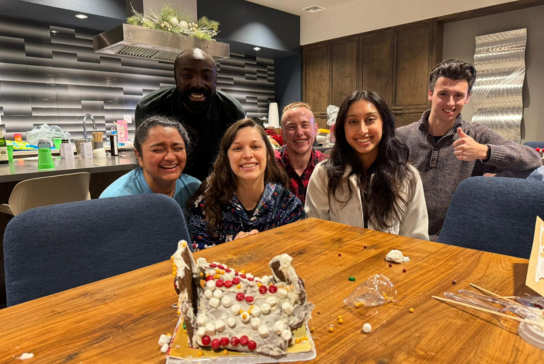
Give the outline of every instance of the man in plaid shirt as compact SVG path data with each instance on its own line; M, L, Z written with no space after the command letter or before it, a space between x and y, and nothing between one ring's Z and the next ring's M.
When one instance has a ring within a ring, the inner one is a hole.
M314 150L312 146L318 133L318 126L315 122L314 116L309 105L301 102L296 102L288 105L284 108L281 122L282 128L282 135L285 145L281 151L275 151L275 157L278 165L286 171L290 179L289 185L289 189L304 205L306 194L307 186L316 164L328 158L328 156L318 151Z

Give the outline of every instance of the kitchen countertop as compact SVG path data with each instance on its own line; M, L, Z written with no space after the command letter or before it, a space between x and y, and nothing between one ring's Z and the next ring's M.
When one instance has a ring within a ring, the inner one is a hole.
M137 159L132 151L128 152L120 152L118 157L109 156L105 158L82 158L78 156L73 159L61 159L60 156L52 156L55 164L55 169L49 170L38 170L38 157L15 159L8 164L0 165L0 183L6 182L19 181L34 178L57 175L80 172L98 173L128 170L129 171L137 166Z

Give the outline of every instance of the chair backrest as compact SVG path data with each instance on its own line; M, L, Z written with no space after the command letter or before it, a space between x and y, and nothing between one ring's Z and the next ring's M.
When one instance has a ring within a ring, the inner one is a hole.
M145 194L53 205L32 209L14 217L7 226L4 236L4 253L6 280L7 304L10 306L153 264L166 260L175 252L179 240L184 239L190 243L190 238L180 206L174 199L160 194Z
M544 148L544 142L536 141L528 141L530 142L526 142L523 144L532 148Z
M443 243L529 259L531 251L537 215L544 219L544 182L533 180L510 178L471 177L461 182L455 192L447 213L445 221L438 240Z
M25 180L17 184L14 188L9 199L9 207L15 216L27 210L37 207L63 203L87 200L91 199L89 191L90 177L90 173L86 172L67 174L43 177Z

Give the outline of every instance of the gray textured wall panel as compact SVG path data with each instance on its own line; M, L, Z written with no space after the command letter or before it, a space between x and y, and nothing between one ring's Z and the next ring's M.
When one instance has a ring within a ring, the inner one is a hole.
M140 98L159 88L175 85L172 64L146 60L101 56L92 50L92 38L95 33L80 29L74 29L0 16L0 110L7 137L12 139L14 133L24 133L36 125L46 123L52 125L57 124L77 138L82 136L82 116L87 113L93 114L99 130L103 131L112 127L115 120L123 119L126 114L132 115ZM218 62L218 90L226 91L242 103L249 117L262 117L267 115L269 102L275 101L274 88L274 59L232 53L231 58ZM129 130L133 132L134 124L129 124Z
M475 66L478 73L472 93L472 98L474 110L472 121L477 122L496 131L504 137L515 142L521 142L521 122L523 114L523 99L522 92L525 75L525 50L527 39L527 32L525 28L516 30L485 35L476 37Z

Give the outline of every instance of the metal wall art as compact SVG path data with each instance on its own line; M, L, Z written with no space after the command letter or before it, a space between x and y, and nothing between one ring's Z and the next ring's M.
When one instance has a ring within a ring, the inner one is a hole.
M527 37L527 29L520 29L481 36L476 37L476 48L474 58L474 65L477 70L477 78L472 91L472 99L474 111L472 121L493 129L506 138L519 143L521 139L520 128L523 111L523 104L522 91L525 74L525 52Z

